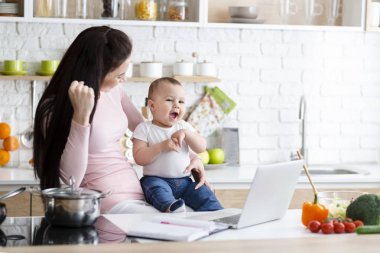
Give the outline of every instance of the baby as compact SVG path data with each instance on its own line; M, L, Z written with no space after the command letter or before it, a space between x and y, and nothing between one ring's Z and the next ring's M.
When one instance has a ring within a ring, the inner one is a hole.
M223 209L213 192L207 186L203 185L199 188L195 189L196 183L191 179L190 174L186 169L190 162L189 150L199 153L206 149L206 143L205 139L195 132L193 127L182 119L185 113L185 92L182 86L176 79L165 77L156 80L150 84L148 95L148 103L152 116L152 121L147 121L139 124L135 130L133 136L133 154L136 163L143 166L143 176L140 181L147 202L151 204L157 209L163 212L176 212L185 210L185 204L190 207L195 211L211 211Z

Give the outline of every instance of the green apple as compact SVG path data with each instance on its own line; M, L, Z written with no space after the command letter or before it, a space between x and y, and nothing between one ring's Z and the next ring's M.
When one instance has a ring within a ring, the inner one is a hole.
M208 164L209 162L210 157L209 156L208 151L204 151L204 152L198 154L198 155L202 161L203 164Z
M209 158L210 156L209 163L212 164L220 164L224 163L225 155L224 151L222 149L218 148L216 148L208 150Z

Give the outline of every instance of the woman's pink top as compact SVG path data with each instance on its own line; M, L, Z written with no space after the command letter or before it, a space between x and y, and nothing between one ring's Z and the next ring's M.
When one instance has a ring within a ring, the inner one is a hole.
M60 167L61 177L64 183L68 184L70 176L74 176L77 186L98 190L104 192L112 191L112 194L101 200L101 212L104 213L116 204L124 200L129 200L144 199L143 193L136 173L122 152L119 141L128 128L133 131L138 124L144 120L141 115L136 109L124 91L121 85L119 85L107 92L101 92L91 126L84 126L72 121L70 131L66 145L61 158Z

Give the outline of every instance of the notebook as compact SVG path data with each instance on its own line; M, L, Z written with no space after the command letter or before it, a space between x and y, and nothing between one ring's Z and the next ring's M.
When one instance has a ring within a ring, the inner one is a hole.
M219 232L228 228L228 226L224 224L218 224L214 222L208 221L203 221L191 220L183 218L170 217L166 216L156 216L148 220L138 223L128 229L127 234L130 237L134 237L154 239L174 241L194 241L204 237L206 237L213 233Z
M198 219L202 220L206 218L212 221L225 224L231 228L238 229L278 219L282 218L285 214L288 208L294 192L294 190L303 167L304 161L302 160L293 161L259 166L252 181L248 195L243 208L240 214L231 215L231 211L227 209L209 213L205 215L193 216L189 219Z

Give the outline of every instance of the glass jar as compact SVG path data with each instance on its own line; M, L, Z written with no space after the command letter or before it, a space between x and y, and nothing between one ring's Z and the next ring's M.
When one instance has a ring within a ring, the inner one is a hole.
M67 0L56 0L54 3L54 16L57 17L62 18L66 18L67 16Z
M167 11L167 16L169 21L183 21L188 20L188 13L187 9L188 5L187 0L169 0Z
M135 4L135 15L137 19L144 20L156 20L157 18L157 1L155 0L137 0Z
M39 0L35 2L35 16L38 17L49 17L53 16L54 12L53 5L53 0Z
M76 18L81 18L86 19L87 17L87 0L76 0L76 9L75 7L76 14Z
M103 10L102 15L101 13L102 18L117 18L118 16L119 0L103 0Z

